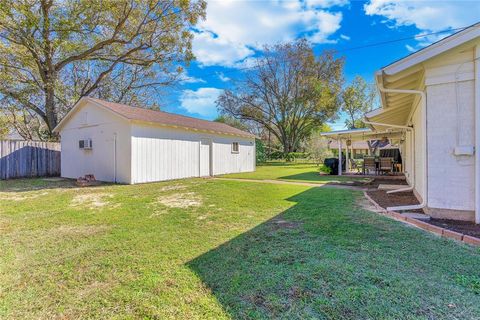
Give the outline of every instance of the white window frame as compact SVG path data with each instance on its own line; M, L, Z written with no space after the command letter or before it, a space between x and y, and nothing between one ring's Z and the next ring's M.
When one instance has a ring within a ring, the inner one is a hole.
M240 147L239 142L232 142L231 145L231 152L235 154L238 154L240 149ZM235 150L235 146L236 144L236 149L238 150Z

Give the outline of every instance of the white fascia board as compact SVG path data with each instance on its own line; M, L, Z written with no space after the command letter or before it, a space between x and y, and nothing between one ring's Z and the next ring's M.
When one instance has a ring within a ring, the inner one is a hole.
M415 65L423 62L431 58L476 38L480 36L480 23L478 23L466 29L441 40L437 42L392 64L381 69L388 75L392 75L407 69Z
M369 128L360 128L362 129L357 129L343 130L328 132L322 132L321 135L324 136L329 136L339 139L337 138L346 137L351 137L359 134L363 134L372 132L373 131Z
M364 114L364 117L368 119L375 116L379 115L385 112L385 109L381 108L377 108L377 109L370 111Z
M53 130L53 132L58 133L59 133L61 129L68 121L77 111L77 110L87 103L91 103L98 107L99 107L108 112L127 121L131 121L129 119L98 102L89 98L89 97L85 96L80 99L65 116L60 122Z

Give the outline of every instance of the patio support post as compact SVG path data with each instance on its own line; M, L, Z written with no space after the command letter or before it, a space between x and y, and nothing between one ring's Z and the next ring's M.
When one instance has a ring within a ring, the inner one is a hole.
M475 63L475 222L480 225L480 45L475 46L475 57L474 55Z
M342 141L339 137L338 142L338 158L339 162L338 167L338 175L341 176L342 174Z
M345 169L346 173L348 173L350 169L349 160L349 148L347 142L346 144L346 149L345 147L346 155L346 164Z

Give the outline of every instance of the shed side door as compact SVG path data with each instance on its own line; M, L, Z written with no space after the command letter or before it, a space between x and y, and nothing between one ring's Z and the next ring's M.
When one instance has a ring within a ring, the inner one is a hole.
M211 163L211 140L209 139L201 139L200 142L200 176L204 177L205 176L210 176L211 174L211 169L210 171Z

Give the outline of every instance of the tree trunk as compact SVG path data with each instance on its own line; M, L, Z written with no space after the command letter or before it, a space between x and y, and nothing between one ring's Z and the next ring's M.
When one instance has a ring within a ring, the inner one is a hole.
M293 152L294 151L294 147L287 138L285 138L283 144L284 153L284 157L287 158L287 160L288 162L288 158L287 157L289 153Z
M53 132L52 132L58 123L58 116L56 110L55 101L54 84L55 80L55 76L51 74L47 74L47 79L44 90L45 92L45 108L46 122L50 136L54 136Z

